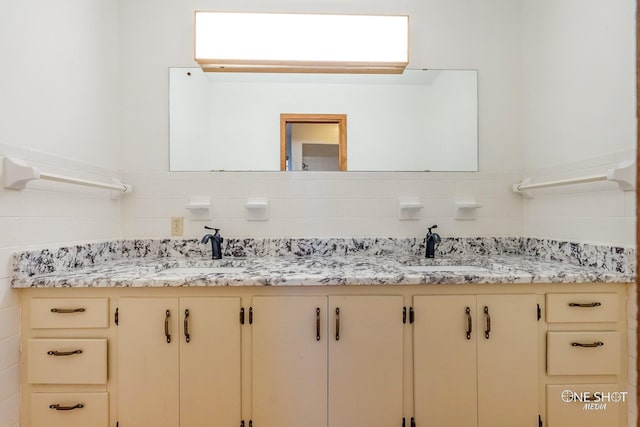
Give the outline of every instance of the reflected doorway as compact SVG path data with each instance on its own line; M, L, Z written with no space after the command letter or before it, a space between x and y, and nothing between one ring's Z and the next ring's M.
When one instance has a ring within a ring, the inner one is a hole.
M346 143L346 115L332 114L281 114L280 123L281 155L280 170L285 171L347 171Z

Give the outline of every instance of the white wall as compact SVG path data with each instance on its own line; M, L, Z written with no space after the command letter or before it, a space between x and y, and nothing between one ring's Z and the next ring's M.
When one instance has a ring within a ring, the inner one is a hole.
M635 0L622 0L607 2L596 0L524 0L523 25L524 31L522 57L523 70L524 146L526 173L538 180L551 179L600 173L624 159L634 159L636 146L635 91ZM619 191L614 183L580 185L537 191L534 198L525 203L525 232L528 236L633 246L635 242L635 194Z
M119 99L117 3L107 0L64 0L53 2L41 0L3 2L0 17L0 49L3 61L0 82L0 156L7 155L22 158L46 171L104 181L117 174L120 141L118 119ZM18 426L18 401L19 304L17 291L10 290L10 253L31 248L64 243L118 238L120 234L120 203L109 200L109 194L99 190L76 188L62 184L40 182L29 184L29 189L21 192L0 189L0 426Z
M603 1L597 0L523 0L523 107L524 127L523 140L526 174L540 180L598 174L626 159L636 158L636 79L635 74L636 4L634 0ZM534 198L525 202L524 217L525 232L527 236L630 246L635 247L636 213L635 192L621 192L614 183L596 183L534 191ZM637 387L636 364L637 309L635 287L630 287L627 309L629 328L629 392L633 396ZM629 406L628 426L636 425L637 408L632 400Z
M431 0L411 1L364 0L313 2L298 2L290 0L251 0L240 3L229 0L188 0L161 4L153 0L124 0L120 2L123 147L123 160L128 179L136 186L136 194L123 203L124 235L128 237L169 237L169 216L185 216L184 205L189 196L201 195L212 196L214 201L214 221L228 237L243 236L421 236L433 222L439 223L442 235L476 236L483 235L509 236L522 234L522 201L510 191L510 186L521 178L522 163L521 135L520 2L511 0L486 0L482 2L463 0ZM479 167L480 173L395 174L389 173L308 174L230 173L168 173L168 66L193 66L193 13L196 9L223 10L370 13L408 13L411 17L411 68L473 68L479 70ZM475 196L483 206L478 221L455 221L453 217L455 196ZM270 198L270 220L265 222L246 222L243 206L247 196L261 196ZM420 195L425 205L419 221L399 221L397 217L398 196ZM203 223L185 221L186 237L200 237Z

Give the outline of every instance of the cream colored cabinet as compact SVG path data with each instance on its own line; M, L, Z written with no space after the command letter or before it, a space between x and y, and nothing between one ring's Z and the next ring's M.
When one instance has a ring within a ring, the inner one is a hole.
M546 426L551 427L595 426L620 427L625 425L627 404L618 397L627 390L626 284L503 284L499 285L266 287L33 289L22 290L21 341L21 425L25 427L65 426L126 427L299 427L403 426L466 427ZM576 393L612 393L605 409L590 401L562 400L566 389ZM245 315L241 324L241 304Z
M322 296L318 297L257 297L253 299L252 360L253 379L252 398L252 422L256 426L292 427L301 425L315 427L346 427L355 425L378 426L399 425L402 419L403 405L403 347L402 296Z
M415 420L418 425L502 427L537 425L539 413L538 394L538 324L536 295L468 295L414 296L415 321L413 330L414 370L414 406Z
M549 328L546 334L547 345L546 350L547 357L546 372L548 384L546 388L547 425L551 427L562 427L570 425L589 427L604 426L618 427L626 424L627 403L631 398L626 382L626 367L623 361L626 348L623 324L620 308L623 304L618 293L562 293L546 295L547 307L546 317Z
M403 310L403 298L399 296L330 296L329 301L330 334L329 339L329 426L336 427L367 426L372 427L400 426L403 415L403 347L404 327L402 314Z
M420 425L430 425L446 427L467 426L477 426L477 333L476 296L417 296L413 298L415 317L413 328L414 376L414 415ZM455 394L443 392L455 384Z
M625 418L626 401L633 398L629 393L621 393L618 384L565 384L563 385L548 385L546 389L548 422L548 427L565 427L569 426L590 427L614 427L626 425L622 422Z
M252 303L252 410L251 418L255 426L274 427L304 426L309 427L327 427L327 421L327 297L317 297L275 296L273 297L254 297Z
M109 412L108 393L31 393L31 427L108 427Z
M29 339L28 344L28 379L31 384L107 384L107 339L55 339Z
M238 318L240 298L186 298L121 298L118 303L119 316L118 335L119 342L118 361L119 387L118 391L119 427L125 427L147 425L173 427L194 427L240 425L240 326Z
M22 374L26 382L23 386L23 413L21 424L28 427L87 426L107 427L109 423L109 395L107 391L108 375L108 341L107 336L109 299L105 298L58 298L36 297L23 306L24 338L23 345L26 361L21 364L27 370Z

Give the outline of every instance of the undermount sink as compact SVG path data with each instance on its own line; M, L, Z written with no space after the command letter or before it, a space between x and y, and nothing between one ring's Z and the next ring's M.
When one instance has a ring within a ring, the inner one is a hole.
M414 266L407 265L402 268L411 271L424 272L470 272L489 271L489 269L482 267L471 265L418 265Z
M245 267L215 266L209 267L176 267L164 269L159 273L164 274L195 275L220 274L239 273L245 271Z

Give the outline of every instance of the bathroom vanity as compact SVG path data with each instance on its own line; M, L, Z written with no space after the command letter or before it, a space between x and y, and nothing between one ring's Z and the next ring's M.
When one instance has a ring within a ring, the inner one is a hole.
M427 260L419 256L315 255L299 257L224 258L218 262L197 257L146 257L109 260L81 268L14 277L13 287L22 287L22 426L256 426L510 426L626 426L628 370L626 300L633 275L520 255L490 255Z

